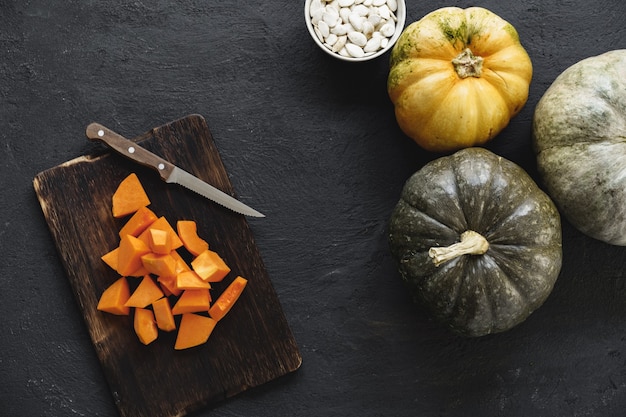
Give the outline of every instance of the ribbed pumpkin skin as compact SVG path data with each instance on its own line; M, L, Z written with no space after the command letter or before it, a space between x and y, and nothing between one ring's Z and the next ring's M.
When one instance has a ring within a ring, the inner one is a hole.
M522 322L547 299L560 272L562 260L561 226L559 214L551 200L519 166L482 148L468 148L430 162L408 179L404 187L400 199L391 216L389 227L389 242L392 255L397 260L400 274L417 302L421 305L437 320L459 334L472 337L505 331ZM461 234L468 230L478 232L489 241L489 249L484 255L464 255L436 267L428 253L430 248L452 245L460 240Z
M626 50L616 50L580 61L567 69L557 77L540 100L535 110L533 124L533 140L539 171L548 193L553 199L567 220L584 233L596 239L615 245L626 246Z
M431 151L451 151L482 144L495 137L523 107L527 100L532 74L532 62L521 44L516 29L509 23L487 9L476 7L464 9L456 7L445 7L432 12L407 27L392 49L387 87L389 96L394 105L397 122L404 133L425 149ZM461 77L452 62L466 50L483 59L481 75Z

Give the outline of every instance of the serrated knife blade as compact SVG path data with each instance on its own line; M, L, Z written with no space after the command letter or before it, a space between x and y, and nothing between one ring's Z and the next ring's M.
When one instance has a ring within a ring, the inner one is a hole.
M265 217L263 214L239 201L231 196L214 187L157 155L143 148L134 142L97 123L92 123L87 126L86 135L88 139L102 142L118 153L138 163L156 170L166 183L174 183L182 186L237 213L254 217Z

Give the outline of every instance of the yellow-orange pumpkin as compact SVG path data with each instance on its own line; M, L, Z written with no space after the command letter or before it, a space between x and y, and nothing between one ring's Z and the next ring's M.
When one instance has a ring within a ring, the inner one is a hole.
M532 62L521 44L516 29L509 23L487 9L476 7L464 9L456 7L446 7L432 12L407 27L392 50L387 88L390 98L394 105L396 118L401 129L424 149L439 152L450 151L483 144L495 137L523 107L527 100L532 74Z

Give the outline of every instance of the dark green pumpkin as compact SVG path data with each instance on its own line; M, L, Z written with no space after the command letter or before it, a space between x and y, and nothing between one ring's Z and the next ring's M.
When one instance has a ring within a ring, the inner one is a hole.
M397 260L400 274L417 302L424 307L435 319L451 328L454 332L468 336L478 336L505 331L522 322L547 299L560 272L562 259L561 225L558 211L551 200L519 166L482 148L468 148L430 162L408 179L390 219L389 230L389 242L392 255ZM479 235L478 242L484 245L476 254L461 252L437 265L438 251L446 252L451 245L456 245L468 235L468 230Z

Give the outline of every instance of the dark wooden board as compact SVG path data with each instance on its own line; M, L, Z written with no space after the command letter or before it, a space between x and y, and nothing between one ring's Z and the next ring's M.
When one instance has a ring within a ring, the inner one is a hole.
M301 357L245 217L230 211L178 186L162 183L157 173L109 152L98 155L84 156L40 173L34 178L34 187L113 396L121 416L181 416L196 409L219 401L299 369ZM175 333L161 333L156 341L147 346L141 345L133 331L131 317L106 314L96 310L99 295L119 276L101 261L100 256L118 245L117 232L125 219L114 219L111 214L111 197L120 181L131 172L137 173L152 202L150 208L159 216L166 216L171 224L180 219L197 220L199 234L209 241L210 247L222 255L232 270L223 282L213 285L215 296L237 275L247 277L249 283L237 304L218 325L205 345L182 351L173 350ZM229 194L234 192L206 122L202 116L192 115L151 130L134 139L143 146Z

